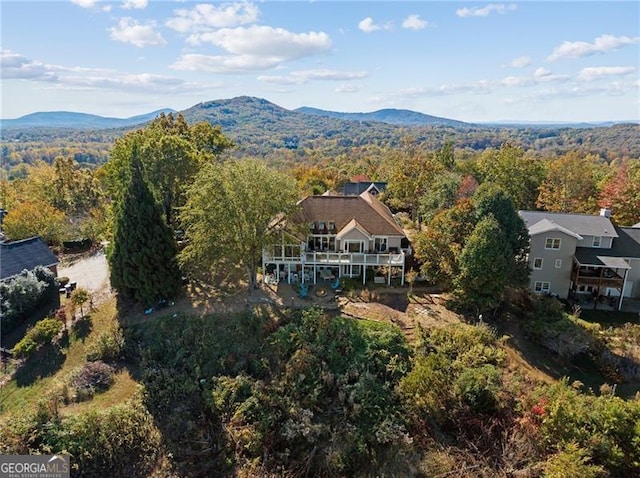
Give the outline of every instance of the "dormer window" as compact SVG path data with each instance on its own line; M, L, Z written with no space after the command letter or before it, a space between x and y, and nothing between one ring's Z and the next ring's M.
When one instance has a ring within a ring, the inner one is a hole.
M318 228L319 230L323 230L325 227L325 223L321 221L319 221L318 224Z
M328 230L335 230L335 225L334 221L329 221L328 224Z
M600 236L593 236L593 242L592 244L594 248L598 248L601 247L602 237Z
M315 222L310 222L309 224L309 228L310 230L314 230L315 228Z

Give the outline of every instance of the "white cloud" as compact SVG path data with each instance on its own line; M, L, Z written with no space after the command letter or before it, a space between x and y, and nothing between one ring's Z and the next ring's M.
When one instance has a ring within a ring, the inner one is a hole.
M175 16L166 22L166 26L181 33L204 31L217 28L225 28L254 23L258 20L259 14L259 10L254 4L247 2L238 2L240 3L226 4L218 6L211 4L198 4L190 10L184 9L179 9L174 11Z
M295 33L279 28L275 28L268 26L243 27L222 29L215 31L191 35L188 39L189 44L197 45L204 43L210 43L225 50L230 54L242 57L237 59L220 57L210 57L206 59L201 54L200 59L209 65L206 71L211 71L212 59L219 63L222 58L228 66L243 65L239 70L270 68L280 63L326 52L330 50L332 43L328 35L323 32ZM183 58L190 57L191 70L195 65L196 55L184 55ZM179 69L183 62L178 62L174 67ZM255 66L248 66L251 62Z
M534 72L534 77L539 78L548 77L551 75L551 71L543 67L538 67Z
M0 74L3 79L24 79L40 81L52 81L56 79L58 69L42 63L38 61L32 60L20 54L14 53L9 50L2 50L0 60Z
M456 10L456 15L463 18L466 17L484 17L488 16L491 12L495 12L499 14L504 14L517 8L517 5L513 4L487 4L486 6L482 7L463 8Z
M422 30L428 26L428 22L424 20L420 19L420 15L415 14L411 14L405 19L402 24L402 28L406 29L417 30Z
M528 56L522 56L515 58L507 65L506 66L514 68L522 68L528 66L532 63L531 58Z
M360 89L357 85L352 84L348 83L350 84L343 84L338 86L335 90L336 93L355 93L361 90Z
M305 70L295 71L288 75L284 76L259 76L258 80L269 83L282 84L280 85L303 84L310 82L308 81L317 80L340 81L348 80L359 79L369 76L367 72L352 72L323 69L315 69L313 70Z
M184 93L218 87L218 85L187 82L182 79L147 73L135 74L122 73L114 70L64 66L60 65L46 64L7 50L2 50L0 61L0 71L3 79L21 80L29 80L44 83L59 89L75 90L100 89L114 90L124 92L128 91L161 93Z
M576 58L593 55L597 53L604 53L611 50L615 50L627 45L634 44L640 42L640 37L630 37L624 36L616 37L612 35L605 34L598 37L591 43L580 41L571 42L565 41L559 46L555 48L551 55L547 56L549 61L556 61L565 58Z
M366 33L369 33L380 30L385 30L389 31L393 29L393 26L391 22L388 22L382 25L376 24L371 17L367 17L359 22L358 27L360 30Z
M123 8L126 9L142 9L146 8L148 4L148 0L125 0L123 4Z
M71 3L75 4L83 8L92 8L97 4L98 0L71 0Z
M630 66L625 67L591 67L583 68L580 72L578 76L578 80L588 81L592 81L599 79L603 77L616 76L621 76L626 75L632 73L636 71L636 67Z
M130 43L140 48L148 46L163 46L167 44L166 40L162 36L161 34L155 31L155 22L152 21L145 24L141 24L129 17L125 17L120 19L118 26L109 28L111 39L125 43Z
M569 76L565 75L558 75L554 74L549 70L543 67L539 67L534 72L532 76L510 76L505 78L500 81L501 85L509 87L525 87L537 85L543 83L557 82L561 83L569 80Z
M214 73L241 73L251 71L256 71L275 68L282 62L282 58L266 57L260 57L249 55L225 56L214 56L199 54L184 54L169 67L176 70L195 71L200 71Z
M359 22L358 27L361 31L368 33L379 30L382 28L378 25L376 25L371 17L368 17Z

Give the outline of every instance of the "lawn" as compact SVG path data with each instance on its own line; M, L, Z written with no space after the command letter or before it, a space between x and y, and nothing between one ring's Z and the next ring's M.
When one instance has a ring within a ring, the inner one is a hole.
M85 363L87 346L95 336L117 320L116 304L115 299L111 298L101 304L96 310L91 312L88 319L78 323L82 327L72 327L68 340L59 350L52 347L46 347L37 353L29 362L18 369L11 380L0 389L0 417L35 407L40 399L45 398L57 387L61 385L71 372ZM72 413L92 408L101 409L113 403L117 403L133 395L138 386L125 369L115 373L115 382L107 392L97 395L90 401L80 404L70 405L61 410L64 413Z

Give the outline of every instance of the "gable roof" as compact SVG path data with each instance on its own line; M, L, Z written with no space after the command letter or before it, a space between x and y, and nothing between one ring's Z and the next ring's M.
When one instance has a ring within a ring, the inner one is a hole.
M609 218L599 215L574 214L539 211L519 211L519 215L521 216L529 230L536 224L545 219L581 236L585 235L606 237L618 237L615 229Z
M357 230L366 236L370 238L371 234L355 219L353 219L339 231L336 236L337 238L341 238L348 233L353 230Z
M373 195L365 192L358 196L308 196L298 203L301 209L296 218L302 224L319 221L326 222L333 221L337 230L340 231L354 219L359 225L371 235L404 236L403 231L395 221L389 209Z
M561 232L568 235L573 237L579 240L584 239L580 235L551 221L547 219L543 219L532 225L529 229L529 234L532 236L548 232Z
M0 243L0 280L5 280L19 274L24 270L31 270L39 265L47 267L57 265L59 261L46 244L40 237L33 237L24 240Z

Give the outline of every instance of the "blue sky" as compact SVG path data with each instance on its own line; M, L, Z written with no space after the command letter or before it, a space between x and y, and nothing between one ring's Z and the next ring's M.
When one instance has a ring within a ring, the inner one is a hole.
M229 2L126 0L111 2L96 0L35 1L0 1L2 57L2 118L12 118L38 111L75 111L124 118L166 107L181 110L200 102L244 95L260 97L289 109L305 106L344 112L363 112L386 108L401 108L466 121L530 120L535 121L640 120L640 3L635 1L611 2L552 2L532 1L508 3L464 2L295 1Z

